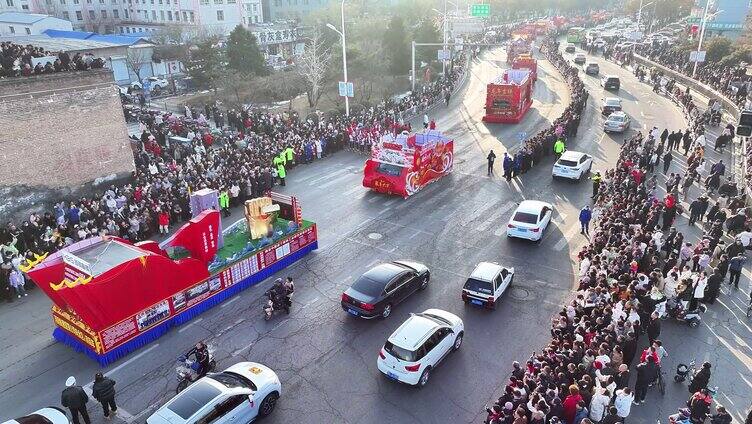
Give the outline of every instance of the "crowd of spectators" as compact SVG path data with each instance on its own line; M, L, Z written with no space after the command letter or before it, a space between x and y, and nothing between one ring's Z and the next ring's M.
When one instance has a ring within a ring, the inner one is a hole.
M31 45L21 45L8 41L2 41L0 45L0 78L4 78L35 75L68 71L96 69L103 68L105 64L104 59L96 57L89 53L75 53L72 59L67 52L54 53ZM46 61L33 61L39 58L51 58Z
M464 58L458 58L446 78L425 85L397 101L385 101L375 106L364 109L350 117L339 114L327 117L320 115L305 119L292 112L279 113L226 109L215 103L202 108L186 107L184 115L146 109L140 116L140 135L132 137L136 169L129 184L111 186L97 195L59 203L51 210L33 214L18 225L8 221L0 230L0 249L2 269L0 276L0 295L12 294L9 276L13 270L18 271L25 260L47 252L52 252L77 241L97 235L115 235L134 242L148 239L190 218L189 193L200 188L213 188L228 196L230 206L238 205L247 199L257 197L283 181L279 166L273 162L284 150L286 158L283 173L294 167L321 159L350 144L352 139L370 141L386 132L403 130L410 115L420 113L433 104L447 99L465 69Z

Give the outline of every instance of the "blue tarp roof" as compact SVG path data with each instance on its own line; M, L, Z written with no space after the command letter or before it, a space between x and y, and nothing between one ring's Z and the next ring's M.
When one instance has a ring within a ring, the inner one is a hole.
M144 37L120 35L103 35L91 32L77 31L67 31L48 29L42 32L50 38L65 38L85 40L105 42L120 45L133 45L143 41L148 41L148 39Z

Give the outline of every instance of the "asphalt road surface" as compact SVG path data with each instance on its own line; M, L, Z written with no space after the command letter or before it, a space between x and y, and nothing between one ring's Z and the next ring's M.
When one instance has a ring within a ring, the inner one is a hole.
M288 317L276 316L267 323L262 318L262 295L269 281L242 293L104 370L118 382L118 402L122 421L142 423L151 412L170 398L176 385L175 358L201 339L214 346L220 369L243 360L262 362L278 372L283 386L283 395L268 423L478 423L484 418L484 404L498 395L513 360L524 360L548 340L550 319L573 288L573 255L587 240L579 233L578 210L589 202L590 185L586 182L551 181L551 158L510 184L498 176L486 177L486 154L493 148L499 158L520 144L520 132L529 136L548 125L568 104L568 93L562 77L545 61L540 62L533 107L519 125L482 124L486 83L505 68L505 55L499 50L487 52L473 62L468 80L447 108L442 105L432 112L440 130L455 138L455 171L407 200L372 193L361 186L363 156L341 151L329 159L291 170L285 191L300 196L305 217L318 223L321 248L278 276L294 276L296 284L293 312ZM47 301L37 294L38 309L17 318L5 310L0 315L6 329L0 329L0 419L22 415L44 405L57 405L66 377L74 375L85 385L99 368L92 360L50 340L51 327ZM439 307L463 318L466 331L463 347L445 359L422 391L384 379L375 366L377 354L386 338L411 313ZM432 278L429 287L397 306L388 320L364 321L350 317L339 307L340 293L371 265L394 259L413 259L430 266ZM682 115L670 101L654 95L649 86L637 82L627 71L601 60L601 70L621 76L624 110L635 118L634 125L684 128ZM516 278L495 312L466 306L459 297L464 280L479 261L493 261L516 268ZM592 98L576 139L567 148L587 152L595 157L594 170L613 166L622 135L603 135L598 102L604 95L595 77L585 77ZM521 199L541 199L555 204L554 217L540 244L508 239L504 235L506 222ZM101 411L91 402L89 410L101 419ZM501 160L497 160L497 174L501 174ZM230 220L241 217L236 209Z

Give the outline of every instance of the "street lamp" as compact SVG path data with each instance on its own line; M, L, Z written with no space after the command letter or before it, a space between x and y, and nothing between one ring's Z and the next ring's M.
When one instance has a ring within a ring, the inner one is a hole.
M348 82L346 51L345 21L344 8L345 4L345 0L342 0L341 5L341 25L342 31L338 30L335 26L330 23L326 24L327 28L331 29L340 35L342 44L343 67L344 81L346 86ZM350 117L349 116L349 98L345 92L345 108L346 116Z
M442 16L443 30L442 63L442 73L446 79L446 58L443 56L447 49L448 39L448 24L447 4L450 3L456 7L458 14L459 12L459 8L456 3L452 2L449 0L444 0L444 9L443 13L438 10L434 8L432 10L438 14Z
M642 16L642 12L643 8L648 6L654 3L655 2L651 2L643 5L643 0L640 0L640 5L638 11L637 27L637 31L640 32L641 31L640 27ZM635 40L635 44L633 46L633 55L636 50L637 40Z
M693 68L693 72L692 77L695 78L697 71L699 62L697 60L699 56L699 53L701 50L705 32L707 20L724 11L720 10L715 12L709 16L708 15L709 8L712 0L706 0L706 4L705 6L701 23L701 27L698 45L697 50L697 56Z

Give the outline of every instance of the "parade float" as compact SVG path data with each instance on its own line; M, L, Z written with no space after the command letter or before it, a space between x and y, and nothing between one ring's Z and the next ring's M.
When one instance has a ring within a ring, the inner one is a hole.
M427 130L420 133L410 134L406 131L394 136L390 134L384 136L372 147L371 158L365 163L363 185L377 192L399 195L406 198L416 193L424 187L450 173L453 167L453 141L445 137L441 132L434 130Z
M27 274L53 300L52 317L56 327L53 333L54 338L93 358L104 366L157 339L173 327L188 322L201 313L290 265L318 247L316 224L302 219L300 205L295 197L273 193L245 202L245 217L222 230L216 190L203 189L191 194L191 210L194 217L163 242L148 241L133 243L118 237L102 236L82 240L46 257L28 269Z
M508 43L507 48L507 62L511 64L520 55L531 55L531 42L528 35L513 35L513 40Z
M512 69L522 70L526 70L530 71L533 84L537 79L537 60L528 54L524 55L518 55L514 60L512 64Z
M487 92L485 109L486 113L483 118L483 122L500 123L518 123L524 116L532 104L532 93L534 81L530 70L524 69L506 69L502 75L498 77L487 85Z

